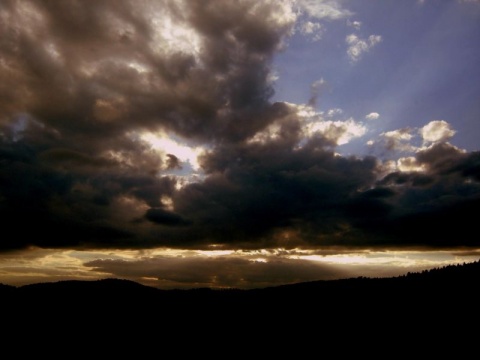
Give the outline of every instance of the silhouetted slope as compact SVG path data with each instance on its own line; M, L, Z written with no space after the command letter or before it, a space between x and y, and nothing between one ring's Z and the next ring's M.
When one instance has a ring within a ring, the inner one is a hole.
M405 275L391 278L368 278L362 277L330 281L315 281L281 286L265 289L266 291L281 292L306 292L331 291L336 290L341 291L372 290L394 290L395 288L403 290L415 290L426 293L426 290L432 290L436 288L452 288L468 290L477 288L480 277L480 261L461 265L451 265L441 268L437 268L417 273L409 273Z
M385 313L394 313L398 316L406 315L413 311L432 316L439 313L464 314L476 310L479 302L480 262L448 267L392 278L380 278L376 279L358 278L330 281L318 281L254 290L215 290L205 289L183 290L159 290L130 281L113 279L93 281L66 281L54 283L42 283L20 287L0 286L0 293L3 303L9 302L13 306L22 306L32 312L49 312L64 308L68 311L81 312L92 311L103 314L114 314L132 316L155 316L163 318L184 319L201 314L206 319L226 319L233 316L240 320L253 314L295 314L299 312L308 312L310 316L334 316L339 313L350 315L366 314L380 316Z
M12 286L1 284L0 285L0 296L5 296L12 295L16 290L16 288Z
M4 338L5 347L27 338L26 346L16 346L20 351L38 349L30 342L40 339L50 352L57 346L70 342L70 349L77 355L77 349L90 349L90 355L97 354L98 345L104 346L109 357L113 349L125 356L125 347L134 344L134 349L142 349L149 345L161 352L172 348L180 354L201 349L213 350L226 345L237 355L237 349L252 352L259 344L269 348L268 356L274 348L282 355L288 354L285 349L293 347L295 356L301 358L325 354L325 346L333 346L336 355L340 356L351 350L354 356L363 353L370 357L374 354L389 357L403 353L403 357L419 356L418 347L426 349L425 357L431 357L433 348L443 352L446 346L473 352L479 336L475 330L479 320L479 306L480 262L460 266L453 266L395 278L381 279L360 278L331 281L320 281L253 290L160 290L124 280L74 281L28 285L21 287L0 286L0 303L2 307L2 326L8 336ZM298 351L302 349L307 352L302 356Z
M53 294L57 296L61 295L66 296L74 296L74 297L92 294L99 296L115 296L128 293L137 294L142 295L140 296L156 295L160 290L137 283L133 281L118 279L102 279L104 280L90 281L78 281L78 280L54 282L48 283L40 283L22 286L17 290L21 296L46 295Z
M321 304L332 309L364 310L372 312L377 311L389 311L393 310L407 313L411 311L422 311L426 314L456 309L462 311L477 308L480 298L480 262L454 266L449 266L419 273L410 273L404 276L392 278L356 278L332 281L318 281L277 287L261 290L258 294L258 298L270 301L276 298L287 299L289 304L297 306L312 307Z

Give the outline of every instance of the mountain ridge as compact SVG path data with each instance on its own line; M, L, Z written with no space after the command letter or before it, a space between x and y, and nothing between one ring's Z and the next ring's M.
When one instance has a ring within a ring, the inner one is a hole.
M372 322L389 326L395 322L421 322L424 326L441 327L445 321L466 323L477 320L480 300L480 261L461 265L452 265L441 268L389 278L369 278L361 277L337 280L316 281L250 290L201 288L185 290L162 290L123 279L106 279L91 281L74 280L26 285L17 288L6 285L0 286L0 301L11 314L18 314L28 322L54 321L68 325L70 321L99 321L110 326L122 326L123 322L138 324L153 321L177 328L185 325L194 326L209 323L230 327L237 322L249 326L261 320L267 324L282 323L299 324L310 321L341 328L343 322L352 324Z
M186 289L162 289L142 284L132 280L120 278L107 278L95 280L64 280L48 282L42 282L16 286L0 283L0 292L9 291L29 291L52 290L57 287L67 290L77 287L81 287L85 288L90 286L95 290L99 290L103 287L111 290L116 287L124 287L132 290L139 289L148 289L157 292L197 292L201 291L226 292L244 292L273 291L297 288L325 286L326 284L335 286L341 284L348 283L353 284L357 282L377 284L391 281L400 283L407 281L422 281L451 280L453 276L457 280L463 280L457 277L475 277L480 276L480 260L473 262L444 266L416 272L408 272L407 274L390 277L367 277L363 276L346 278L331 280L317 280L250 289L228 288L216 288L202 287Z

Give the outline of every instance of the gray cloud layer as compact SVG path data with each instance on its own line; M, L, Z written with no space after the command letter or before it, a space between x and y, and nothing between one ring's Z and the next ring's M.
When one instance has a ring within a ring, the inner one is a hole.
M383 176L380 161L373 157L360 158L336 156L330 140L319 135L302 144L301 118L290 105L269 102L273 91L270 79L271 61L295 23L287 5L272 1L218 2L144 1L77 2L67 1L2 1L0 9L0 212L5 234L0 242L0 249L12 249L35 245L43 247L89 247L138 248L159 246L202 247L220 243L227 247L316 247L324 245L355 246L447 246L480 245L470 218L480 206L480 154L463 152L444 141L415 153L416 162L424 166L425 172L392 172ZM201 144L210 149L199 159L205 177L180 188L178 179L168 172L182 167L177 155L164 148L164 157L141 140L142 131L161 131L173 134L192 144ZM273 123L279 126L278 137L262 142L248 141L255 134ZM164 198L172 199L169 207Z
M262 287L322 279L333 279L342 274L348 277L347 272L340 270L336 267L331 265L316 264L309 261L303 261L283 259L274 259L267 262L256 262L236 257L228 258L215 258L211 259L199 258L180 259L172 258L153 257L133 261L113 260L96 260L86 263L85 266L91 267L96 271L112 274L117 277L134 279L145 278L155 279L155 283L163 288L220 287L239 288Z

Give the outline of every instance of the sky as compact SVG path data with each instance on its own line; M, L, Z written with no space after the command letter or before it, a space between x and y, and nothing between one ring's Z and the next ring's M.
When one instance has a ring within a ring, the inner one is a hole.
M162 288L233 287L246 289L299 282L362 276L381 277L480 259L480 245L475 218L480 208L480 46L480 1L476 0L270 0L194 1L180 0L26 1L0 0L0 283L15 285L72 279L123 278Z

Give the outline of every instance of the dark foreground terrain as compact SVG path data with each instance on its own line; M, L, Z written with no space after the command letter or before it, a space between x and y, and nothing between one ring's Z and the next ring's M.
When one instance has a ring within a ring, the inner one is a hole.
M391 278L355 278L342 280L309 282L262 289L248 290L231 289L227 290L196 289L190 290L162 290L145 286L131 281L114 279L94 281L65 281L53 283L42 283L18 287L0 285L0 298L4 308L21 309L23 313L35 314L62 309L69 311L70 315L91 311L106 314L130 315L146 313L152 316L158 315L164 318L173 317L203 316L221 318L225 316L247 316L255 314L286 316L333 316L337 313L357 315L367 313L379 315L383 313L407 314L412 311L419 312L425 315L462 314L471 316L480 310L480 261L472 263L447 267Z
M112 279L87 282L83 281L67 281L15 287L0 285L0 317L2 344L7 347L14 346L17 354L26 354L41 347L48 353L70 343L70 351L96 353L99 346L105 350L104 356L112 357L112 351L124 357L124 347L150 353L152 349L173 351L180 356L190 352L208 354L219 348L234 358L251 356L252 349L263 348L265 357L272 358L272 349L282 358L286 356L285 349L290 349L293 358L306 358L323 351L325 347L334 349L335 358L349 354L378 355L382 358L401 357L430 358L433 349L441 356L447 347L456 354L462 352L469 354L476 352L480 317L480 261L396 277L375 279L359 278L331 281L320 281L253 290L215 290L205 289L165 291L141 285L131 281ZM418 348L424 348L422 357ZM25 344L19 347L19 340Z

